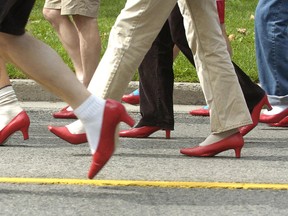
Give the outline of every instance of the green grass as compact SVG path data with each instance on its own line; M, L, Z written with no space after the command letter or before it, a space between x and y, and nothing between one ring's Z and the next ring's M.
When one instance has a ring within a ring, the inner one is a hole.
M232 60L236 63L243 69L246 74L250 76L253 81L258 82L258 76L257 72L256 63L254 41L254 21L249 18L253 15L258 1L256 0L226 0L226 12L225 16L226 30L228 35L235 34L235 40L231 41L231 43L233 50L233 55ZM194 82L199 82L195 70L184 56L185 55L180 54L174 63L174 67L175 81ZM240 28L244 28L247 29L246 34L241 34L236 30Z
M249 19L253 15L257 4L257 0L226 0L226 27L228 35L235 34L235 39L231 43L233 50L233 60L250 76L253 81L258 82L258 78L256 65L254 43L254 20ZM49 23L43 19L42 8L44 4L44 0L38 0L36 3L27 26L27 30L37 38L48 44L59 53L59 54L72 70L73 68L72 64L66 52L63 48L57 36ZM126 0L106 0L101 2L100 12L98 21L102 42L102 55L106 48L111 27L120 11L124 6ZM185 57L180 53L174 63L175 82L199 82L195 70ZM24 74L13 66L9 64L8 69L10 78L27 78ZM240 28L246 28L246 33L244 34L240 33L236 30ZM135 73L134 80L138 79L137 73Z

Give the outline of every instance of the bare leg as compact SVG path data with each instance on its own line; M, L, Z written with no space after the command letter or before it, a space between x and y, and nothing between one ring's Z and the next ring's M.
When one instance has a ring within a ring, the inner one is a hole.
M6 68L6 66L4 61L0 56L0 88L5 87L3 86L11 85L10 80L7 73Z
M56 31L60 40L71 59L73 63L76 74L77 79L87 88L100 60L101 46L101 42L98 28L97 19L85 16L79 15L72 15L73 21L69 18L69 15L61 15L61 10L44 8L43 11L44 16L52 25ZM71 107L66 107L52 115L56 118L76 118Z
M91 94L76 78L69 68L55 51L45 44L26 33L21 34L24 30L25 22L23 26L13 32L16 35L0 33L0 57L7 61L11 62L36 81L41 84L53 93L72 106L77 117L82 121L86 131L88 140L92 153L94 153L88 177L92 178L98 173L111 157L115 148L115 142L114 138L117 125L123 120L131 126L135 123L127 113L121 103L112 100L106 101L98 97ZM13 1L4 1L3 4L1 18L6 18L4 15L8 14L7 19L12 17L20 11L14 9L23 8L26 2L17 4ZM26 13L24 17L24 23L35 1L30 1L28 5ZM23 21L17 16L15 16L15 21ZM1 25L4 23L0 18ZM9 136L8 132L5 133Z
M99 142L105 104L104 100L91 95L91 94L76 78L69 68L55 51L47 45L26 33L20 36L16 36L3 33L0 33L0 56L17 66L25 73L53 93L68 103L72 107L79 118L84 124L92 154L96 151Z
M1 118L0 125L0 131L3 132L2 129L11 122L11 120L15 118L19 113L23 111L23 110L19 104L18 100L12 86L11 85L10 80L7 73L6 66L4 61L0 56L0 120ZM2 144L2 140L4 140L3 136L6 136L2 133L0 137L0 145ZM29 126L29 122L28 124L27 128Z
M78 32L74 24L70 19L69 16L64 16L60 14L60 10L50 9L44 8L43 10L43 14L46 20L49 21L55 30L63 46L67 52L72 61L76 74L77 77L80 82L83 82L83 70L81 58L79 41Z
M83 84L87 87L98 65L100 60L101 46L101 41L99 32L98 27L97 19L84 16L77 15L72 17L75 23L78 33L80 47L80 51L83 70Z
M72 61L74 66L77 78L87 87L97 67L100 60L101 48L101 41L98 26L97 19L89 17L78 15L73 15L74 24L68 15L61 15L61 10L50 9L44 8L43 13L45 17L51 24L56 31L59 38Z
M91 95L76 78L75 80L75 76L55 51L45 44L25 33L22 37L0 33L0 44L1 48L0 53L3 58L13 63L21 69L28 75L41 84L46 88L64 100L75 109Z

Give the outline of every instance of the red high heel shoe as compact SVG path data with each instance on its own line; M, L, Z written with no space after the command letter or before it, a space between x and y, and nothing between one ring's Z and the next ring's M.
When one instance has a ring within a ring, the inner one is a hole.
M58 112L56 112L52 114L54 118L70 119L77 119L77 118L73 111L69 111L66 109L70 106L67 106L65 107Z
M51 132L60 138L70 143L71 144L77 145L80 144L85 143L87 142L87 138L86 133L80 134L74 134L70 133L67 127L58 127L48 126L49 131Z
M272 110L272 107L269 102L266 93L264 96L258 104L254 107L252 112L251 115L252 121L253 123L249 125L239 128L240 133L244 136L248 133L254 128L258 125L259 119L260 114L263 107L269 110Z
M288 116L287 116L284 118L279 122L277 123L269 123L269 126L274 127L288 127Z
M29 117L25 111L21 111L18 115L11 120L8 125L5 126L0 132L0 145L1 145L14 133L20 130L22 133L24 140L30 139L29 138L28 130L30 125L30 121Z
M98 146L93 156L92 161L88 175L88 179L93 179L96 174L101 170L111 157L114 152L115 148L115 137L116 129L117 125L121 122L125 122L127 124L132 127L135 123L133 119L129 116L125 109L125 108L122 104L118 102L113 100L107 99L106 102L103 117L101 132Z
M133 128L126 130L120 131L119 134L120 137L139 138L146 138L148 137L155 132L161 130L161 128L160 127L152 126L144 126L142 127L137 128ZM165 130L166 132L166 139L170 139L170 130Z
M208 116L210 115L209 111L209 107L207 105L203 107L198 109L192 110L188 113L191 115L196 116Z
M138 95L134 95L132 92L131 94L125 95L122 97L122 101L132 105L138 105L140 102L140 96Z
M211 157L222 152L230 149L234 149L236 157L236 158L240 158L241 152L241 150L244 144L244 140L241 134L240 133L236 133L218 142L205 146L198 146L190 148L185 148L180 150L181 153L187 155L187 156L204 157Z
M261 113L259 121L263 123L277 123L279 122L287 116L288 116L288 108L279 113L274 115L270 115L262 114Z

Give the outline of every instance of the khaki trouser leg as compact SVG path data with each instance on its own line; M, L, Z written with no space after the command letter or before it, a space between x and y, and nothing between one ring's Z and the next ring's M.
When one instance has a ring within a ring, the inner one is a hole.
M212 132L220 132L252 123L249 112L247 107L231 61L227 51L225 42L220 29L215 0L179 0L179 5L182 11L188 40L193 52L200 82L202 86L207 103L211 109L211 128ZM109 45L92 79L88 88L92 93L104 98L109 98L120 100L132 77L137 68L140 64L170 13L176 4L176 0L128 0L124 8L118 17L111 31L109 39Z
M117 100L121 99L127 87L138 67L142 61L165 22L176 3L176 0L128 0L124 8L121 12L111 30L107 49L92 79L88 88L89 91L98 96L105 98L109 98Z
M181 12L184 17L184 24L189 45L192 49L199 78L205 97L207 103L211 109L210 114L211 130L216 133L225 131L252 123L249 111L248 109L230 58L220 27L215 0L179 0L178 2Z

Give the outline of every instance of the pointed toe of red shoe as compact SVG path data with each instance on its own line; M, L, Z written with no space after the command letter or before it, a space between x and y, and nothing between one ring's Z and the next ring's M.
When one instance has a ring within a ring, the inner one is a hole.
M191 115L196 116L208 116L210 115L209 111L209 107L208 106L204 106L204 107L198 109L192 110L188 113Z
M85 143L87 142L87 138L85 133L81 134L74 134L70 133L67 127L58 127L48 126L49 131L51 132L60 138L70 143L75 145Z
M260 116L259 121L263 123L278 123L287 116L288 116L288 108L286 109L281 112L274 115L270 115L262 114Z
M52 115L54 118L69 119L77 119L77 117L74 113L73 111L69 111L66 109L70 106L67 106L65 107L58 112L53 113Z
M135 123L131 116L129 116L125 109L125 107L120 103L111 99L107 99L105 106L101 131L100 137L96 151L93 155L91 164L90 168L88 172L88 179L92 179L96 176L109 160L112 156L114 152L115 148L115 137L116 129L117 125L121 122L125 122L127 124L132 127Z
M277 123L269 123L268 125L272 127L288 127L288 116L284 118L279 122Z

